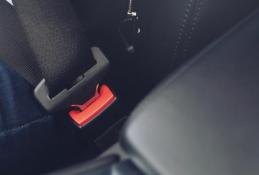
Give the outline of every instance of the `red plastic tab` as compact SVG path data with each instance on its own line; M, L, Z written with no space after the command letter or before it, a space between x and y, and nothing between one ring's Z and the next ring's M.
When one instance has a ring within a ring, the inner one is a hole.
M96 118L110 106L116 99L116 97L107 85L102 85L99 89L99 87L97 84L96 92L95 96L84 104L82 105L72 105L72 107L76 107L80 110L73 110L69 112L70 117L73 119L73 120L80 128L86 125Z

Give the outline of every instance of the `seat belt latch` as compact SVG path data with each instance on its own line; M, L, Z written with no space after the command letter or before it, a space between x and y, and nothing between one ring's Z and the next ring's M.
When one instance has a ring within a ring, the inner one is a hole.
M39 102L44 108L45 109L50 112L55 112L59 110L67 109L71 107L71 104L84 102L85 100L90 98L94 92L96 84L101 80L106 73L109 67L109 62L108 60L99 48L94 47L90 50L92 50L93 56L96 62L96 64L88 70L82 75L78 75L82 78L70 88L66 88L64 89L55 96L50 98L48 86L47 85L45 79L44 79L38 84L34 90L34 94L36 98Z
M91 122L98 117L102 113L112 104L116 101L117 98L116 97L111 90L107 85L100 85L102 86L97 85L95 95L89 100L83 104L81 105L71 105L72 108L74 108L74 110L70 111L69 114L71 118L78 127L81 128L85 126Z

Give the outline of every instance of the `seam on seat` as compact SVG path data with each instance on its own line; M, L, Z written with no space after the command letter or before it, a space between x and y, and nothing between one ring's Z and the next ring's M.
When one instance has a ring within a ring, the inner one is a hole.
M175 45L173 52L173 59L175 62L177 54L184 39L184 34L188 24L189 18L191 17L191 13L193 5L195 4L195 0L188 0L186 5L185 6L183 18L179 26L179 28L176 40Z
M194 10L194 14L192 18L191 17L190 27L189 25L189 30L190 31L186 32L186 39L183 49L183 58L186 58L188 55L188 53L192 43L193 36L195 32L198 28L198 24L201 16L201 11L204 4L204 0L198 0L195 5Z
M183 19L180 25L176 41L175 46L173 53L172 62L173 65L179 61L187 57L190 49L191 47L193 36L198 27L198 24L200 19L202 8L204 5L205 0L188 0L185 8L184 13Z
M46 116L36 120L31 121L27 123L14 128L13 128L0 132L0 137L4 137L9 135L13 135L20 131L21 130L35 124L47 122L51 117L52 116L48 115Z

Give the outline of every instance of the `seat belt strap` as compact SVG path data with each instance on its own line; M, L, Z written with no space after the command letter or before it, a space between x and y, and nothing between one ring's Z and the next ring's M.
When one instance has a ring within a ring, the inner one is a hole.
M70 1L68 0L13 0L14 5L19 18L24 28L31 47L34 53L36 64L49 89L50 96L54 96L63 89L72 86L74 81L87 70L95 64L86 36L85 31L78 19Z

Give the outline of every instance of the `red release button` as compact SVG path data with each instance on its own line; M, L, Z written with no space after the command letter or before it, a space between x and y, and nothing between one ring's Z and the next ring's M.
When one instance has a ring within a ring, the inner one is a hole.
M116 99L116 97L107 85L102 85L99 89L99 87L97 84L96 92L95 96L84 104L82 105L73 105L71 106L76 107L80 110L73 110L69 112L70 117L71 117L76 124L81 128L89 123L96 118L110 106Z

